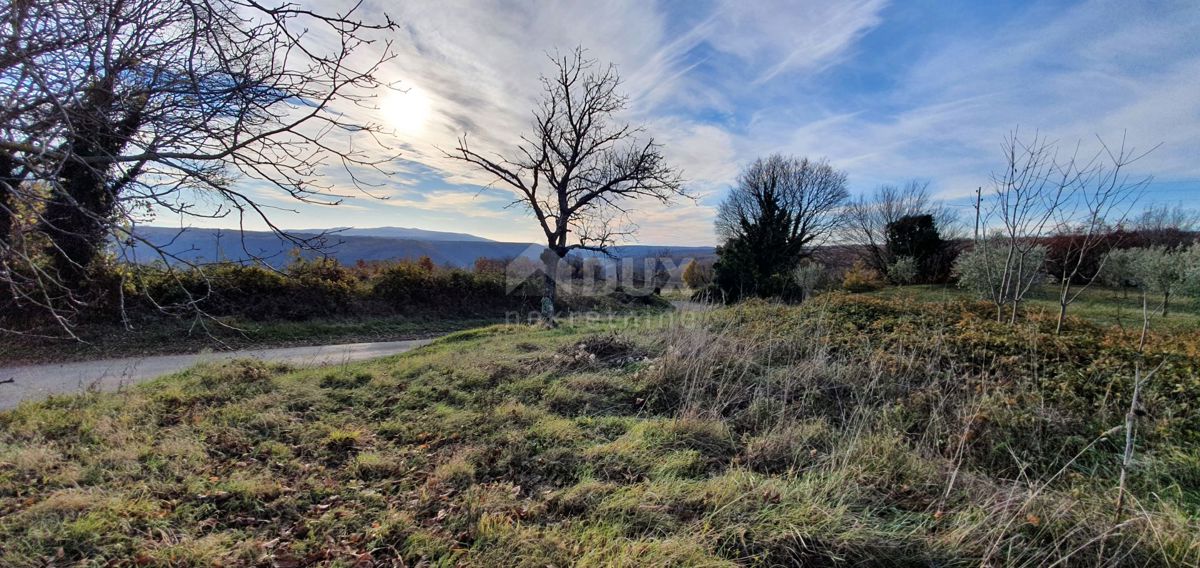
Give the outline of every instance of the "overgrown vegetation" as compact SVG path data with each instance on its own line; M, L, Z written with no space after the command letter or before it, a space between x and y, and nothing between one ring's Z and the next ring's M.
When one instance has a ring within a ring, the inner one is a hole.
M1137 335L1079 320L1056 337L1054 315L1026 314L1016 326L997 323L989 305L965 300L936 304L828 293L794 307L752 301L682 320L643 316L624 325L562 321L559 329L497 326L459 333L404 356L337 368L294 370L243 362L194 370L120 393L57 397L0 415L0 564L16 566L75 563L142 565L448 565L511 566L1046 565L1196 565L1200 556L1200 333L1152 331L1144 353L1136 352ZM1135 368L1159 370L1141 394L1127 505L1119 515L1114 505Z
M473 270L437 267L427 257L417 261L379 262L345 266L331 259L296 259L281 272L260 265L220 264L193 270L140 265L108 264L93 266L90 296L99 299L77 314L75 334L82 342L72 339L48 340L37 332L54 335L60 323L46 319L44 310L0 297L0 327L31 329L32 335L8 335L0 349L0 362L63 359L64 355L103 356L187 351L200 348L338 341L373 341L410 338L514 319L524 320L527 312L539 310L540 282L528 282L509 290L502 261L480 259ZM663 308L666 302L656 296L616 292L594 296L562 295L555 309L612 312Z

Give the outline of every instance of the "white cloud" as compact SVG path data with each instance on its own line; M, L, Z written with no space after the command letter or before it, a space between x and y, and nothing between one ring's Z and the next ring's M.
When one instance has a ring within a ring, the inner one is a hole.
M1081 139L1087 151L1096 150L1096 136L1118 143L1123 135L1140 150L1163 144L1135 166L1141 173L1179 179L1200 177L1200 58L1195 31L1200 28L1200 11L1185 3L1145 6L1092 1L1052 16L1038 9L983 34L973 30L958 37L940 38L937 49L916 60L880 100L867 102L862 111L895 107L890 113L850 112L805 123L774 119L767 111L746 135L756 141L787 140L787 151L830 157L834 163L849 170L852 182L861 191L877 184L913 178L930 179L947 198L967 195L988 181L989 172L999 166L1002 136L1017 127L1031 136L1034 130L1071 148Z
M411 106L431 110L417 137L412 123L404 126L409 134L403 158L431 168L450 184L482 185L493 181L484 174L443 155L464 132L473 146L484 151L509 152L529 126L531 110L542 95L538 76L551 66L544 53L584 46L597 60L618 65L631 101L628 119L648 125L648 134L663 143L671 164L682 169L690 189L702 197L714 195L735 176L739 159L738 136L723 125L709 123L669 109L695 110L729 104L724 92L730 86L694 76L697 63L689 54L702 44L743 59L763 79L783 73L816 69L834 62L863 31L875 23L882 1L870 0L835 6L817 1L748 9L748 3L721 2L685 30L673 30L663 7L649 2L560 2L537 4L496 0L483 2L418 0L387 8L404 29L392 45L398 56L387 72L421 95L420 104L392 103L392 108ZM697 240L685 235L700 234L699 241L711 242L711 214L698 205L675 215L652 204L635 204L635 222L644 226L642 240L660 237L669 242ZM390 204L424 209L432 207L429 201L396 198ZM519 210L486 213L520 219ZM750 41L730 41L734 35L754 39ZM463 202L463 212L473 206Z
M862 35L880 22L880 13L886 2L882 0L849 0L838 2L797 2L785 0L724 0L715 15L709 42L718 49L732 53L746 61L757 64L759 71L755 83L764 83L785 72L818 69L835 63Z
M671 5L641 1L586 2L581 0L531 3L512 0L413 0L370 9L388 12L403 28L392 40L397 57L386 69L387 76L414 90L414 103L392 102L390 112L408 108L425 116L402 123L400 176L385 181L391 200L372 213L404 210L439 221L453 215L482 217L481 228L509 235L535 235L521 210L498 208L509 196L498 188L480 194L442 188L457 185L483 186L493 180L444 154L464 132L478 150L508 152L529 127L530 113L542 93L537 76L550 68L545 52L584 46L596 59L618 65L632 102L626 118L646 126L701 200L670 208L638 203L634 207L641 243L712 243L712 207L743 163L775 150L826 159L847 170L856 191L911 178L929 179L948 198L969 194L998 166L1001 137L1016 126L1070 143L1100 135L1112 141L1127 131L1128 141L1142 149L1164 144L1137 167L1166 179L1200 179L1200 28L1200 12L1190 0L1149 4L1092 1L1069 7L1034 6L981 26L937 30L926 45L887 71L889 87L871 96L847 96L823 79L863 55L858 45L866 34L886 28L889 12L884 0L772 0L750 1L726 0ZM348 224L335 213L328 213L329 225ZM913 28L914 37L932 31Z
M470 217L501 219L509 217L509 213L501 209L511 201L486 190L474 194L451 190L432 190L416 194L408 194L391 197L381 203L394 207L410 208L430 212L448 213Z

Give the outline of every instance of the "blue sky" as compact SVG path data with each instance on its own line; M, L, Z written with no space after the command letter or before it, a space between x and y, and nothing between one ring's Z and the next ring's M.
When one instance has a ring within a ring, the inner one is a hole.
M534 241L540 233L520 209L504 209L512 196L501 189L484 189L487 178L441 155L465 131L477 147L505 153L528 127L530 110L540 94L537 76L548 68L546 51L584 46L595 58L618 65L632 104L623 118L647 126L699 199L670 207L636 206L632 220L640 226L638 243L713 245L712 212L741 166L760 155L779 152L825 159L847 172L854 194L915 178L928 181L937 196L960 204L1001 165L1000 143L1012 129L1045 135L1071 149L1082 139L1085 153L1096 149L1096 137L1145 149L1161 146L1134 166L1135 174L1155 176L1143 202L1200 205L1200 5L1195 2L960 2L859 0L825 1L512 2L411 0L384 6L403 29L391 38L398 57L383 72L410 90L387 96L372 117L396 129L389 143L402 155L374 198L353 192L344 173L328 172L335 186L352 196L337 207L298 206L261 188L261 197L286 209L272 216L281 227L312 227L397 225L472 233L499 240Z

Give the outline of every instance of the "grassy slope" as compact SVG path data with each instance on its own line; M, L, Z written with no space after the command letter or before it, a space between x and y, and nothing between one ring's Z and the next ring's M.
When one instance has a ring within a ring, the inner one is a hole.
M752 304L677 323L646 315L614 334L605 323L570 324L554 331L502 326L462 332L407 355L334 369L297 371L245 362L191 371L118 394L63 397L0 414L0 566L41 566L47 557L147 565L269 564L390 565L396 559L442 565L597 566L853 564L1044 565L1061 558L1068 564L1194 565L1200 561L1200 425L1196 425L1200 341L1194 333L1152 336L1147 364L1168 363L1147 391L1132 502L1115 524L1113 502L1119 441L1097 437L1122 421L1133 361L1128 336L1074 321L1067 337L1050 338L1045 320L1013 330L990 323L973 304L934 306L836 295L800 308Z

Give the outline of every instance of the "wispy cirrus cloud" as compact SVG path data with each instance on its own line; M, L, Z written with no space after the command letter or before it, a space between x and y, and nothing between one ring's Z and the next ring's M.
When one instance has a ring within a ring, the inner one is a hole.
M761 125L748 135L757 140L788 140L788 149L803 153L820 152L848 169L861 190L873 184L913 177L929 179L948 197L966 194L987 183L989 172L999 166L999 145L1004 134L1018 127L1030 136L1036 131L1071 148L1082 140L1084 154L1099 150L1097 136L1112 144L1125 140L1144 151L1160 146L1135 166L1142 173L1168 180L1192 180L1195 195L1170 194L1174 189L1150 187L1150 199L1200 201L1200 96L1200 40L1194 32L1200 28L1200 11L1187 2L1135 4L1095 1L1054 9L1033 7L1011 14L1008 20L979 22L930 38L911 38L921 56L905 62L887 75L889 88L861 101L848 92L850 104L835 106L832 116L799 125L774 120ZM904 30L880 29L889 40Z
M1107 0L1044 4L1019 1L961 5L930 1L851 0L846 2L763 0L552 2L414 0L393 5L364 5L364 11L387 12L402 25L391 44L398 57L384 71L410 93L392 96L373 117L396 126L397 176L371 178L387 201L354 199L355 209L300 210L300 218L321 219L329 226L407 223L433 229L466 230L505 240L535 240L540 235L519 208L503 208L512 196L479 172L443 155L464 133L483 152L509 152L530 125L530 113L542 93L537 77L551 67L546 54L583 45L598 60L616 64L631 102L623 118L645 125L686 179L697 200L670 207L639 203L631 216L643 243L712 244L712 211L741 166L757 156L778 151L826 159L848 171L854 192L912 178L928 179L948 198L970 193L998 166L1000 139L1015 126L1072 144L1077 140L1126 140L1143 149L1163 144L1137 167L1170 183L1150 188L1153 200L1200 200L1200 19L1193 2L1120 3Z

